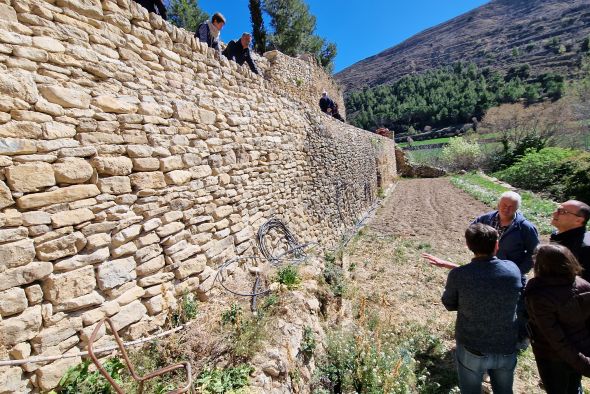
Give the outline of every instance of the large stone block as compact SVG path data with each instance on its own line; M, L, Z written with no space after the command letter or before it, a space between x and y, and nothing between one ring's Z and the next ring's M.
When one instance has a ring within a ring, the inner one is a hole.
M4 71L0 74L0 93L4 94L11 97L20 99L31 104L35 103L39 97L39 93L34 78L33 74L23 71L12 71L8 72Z
M114 260L106 262L100 265L97 272L98 285L101 290L110 289L130 281L136 278L136 273L135 269L136 265L135 261L133 257L129 257L122 259Z
M28 304L26 294L23 288L17 287L0 292L0 316L4 317L12 315L19 313L23 311L27 308Z
M86 208L82 208L78 209L59 212L52 215L51 216L52 223L54 228L58 228L67 226L71 226L90 221L95 218L94 214L90 209Z
M129 325L138 321L146 314L147 310L145 306L138 300L137 300L121 308L121 311L115 315L111 318L117 331L121 330Z
M32 347L39 353L41 353L50 347L55 346L75 335L76 335L77 331L82 329L82 317L75 317L73 318L64 318L56 324L48 328L44 329L31 340Z
M22 209L29 209L41 207L48 205L75 201L96 196L100 193L96 185L88 185L75 185L48 192L26 195L17 199L17 206Z
M7 4L0 4L0 20L3 21L7 22L18 23L17 15L15 9L13 8Z
M72 184L83 183L90 179L93 173L93 167L85 160L78 157L66 157L53 164L54 173L57 184L58 183Z
M0 245L0 273L8 269L23 266L33 261L35 254L35 249L33 241L30 239L25 239L13 242Z
M12 190L20 192L35 192L47 187L52 186L56 184L53 168L50 163L39 162L35 163L29 163L8 167L6 170L6 175L8 184Z
M74 232L74 233L46 242L37 246L36 250L37 258L42 261L50 261L69 256L74 255L84 248L86 244L86 239L82 233L78 232Z
M53 264L50 262L42 262L36 261L26 265L10 269L0 273L0 291L14 287L30 283L34 281L39 280L49 275L53 270Z
M92 104L105 112L121 114L126 114L133 113L137 112L138 108L137 104L130 102L127 100L107 95L101 95L96 97L92 100Z
M49 52L57 52L55 53L65 52L65 47L61 43L61 42L51 37L47 36L37 36L32 38L32 44L34 47L42 49Z
M43 124L43 132L42 134L44 139L50 140L64 138L73 138L76 134L76 130L74 126L64 123L53 121Z
M21 314L10 318L4 319L0 321L0 342L8 346L12 346L30 339L36 336L40 330L42 324L41 305L37 305L23 311Z
M98 174L102 175L113 176L120 176L127 175L131 174L133 168L133 164L130 158L124 157L106 157L100 156L92 159L91 162L92 166L97 170Z
M44 392L48 391L56 387L63 376L68 369L69 368L79 364L82 360L81 357L73 357L55 361L52 363L39 368L35 371L37 384Z
M98 249L89 254L76 254L75 256L57 261L54 265L55 271L67 271L89 265L95 264L106 261L110 257L110 252L108 247L104 247L99 249Z
M191 171L179 170L174 170L165 174L165 180L167 184L174 185L182 185L190 181L192 177Z
M37 147L35 141L27 139L17 138L0 138L0 154L5 155L20 155L36 153L37 151Z
M61 303L73 298L88 294L93 291L96 286L96 280L93 266L85 266L85 267L72 271L60 274L52 274L42 282L42 286L46 299L55 304Z
M66 300L55 306L54 307L54 312L70 312L75 311L93 306L101 305L105 299L100 294L95 291L90 293L79 297Z
M15 227L17 228L0 229L0 243L4 243L18 241L27 237L28 235L28 229L25 227Z
M161 171L155 171L153 172L140 172L134 173L129 176L131 183L132 187L136 190L151 189L158 189L166 187L166 183L164 175Z
M207 260L205 256L200 255L190 259L181 262L178 266L178 268L174 271L176 279L182 280L189 276L200 273L205 269Z
M113 194L117 195L131 193L132 190L130 178L126 176L113 176L99 179L97 184L102 193Z
M80 89L65 88L60 86L44 86L39 89L45 99L50 102L60 105L65 108L80 108L85 109L90 107L91 96Z
M0 137L7 138L18 138L37 139L41 138L42 134L42 127L38 124L34 122L28 121L14 121L14 120L0 125Z

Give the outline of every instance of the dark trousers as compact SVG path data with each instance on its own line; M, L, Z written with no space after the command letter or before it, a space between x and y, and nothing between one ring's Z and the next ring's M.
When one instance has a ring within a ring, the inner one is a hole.
M581 394L583 393L581 385L581 374L577 372L568 364L562 361L538 358L536 358L536 362L542 382L547 393L548 394Z

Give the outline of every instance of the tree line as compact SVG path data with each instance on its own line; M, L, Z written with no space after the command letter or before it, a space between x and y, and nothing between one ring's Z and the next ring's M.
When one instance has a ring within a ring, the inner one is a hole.
M530 104L549 99L556 100L562 96L565 86L565 77L554 73L547 73L532 77L530 66L526 64L512 68L505 73L489 68L480 69L475 63L457 63L450 66L431 70L419 75L407 75L391 85L384 85L350 93L345 100L349 122L363 129L374 129L378 127L387 127L399 133L411 133L429 126L437 128L471 122L473 118L481 119L487 109L503 103L523 102Z
M303 0L249 0L250 21L251 20L254 51L261 54L269 50L276 49L290 56L295 56L305 53L311 53L319 64L330 74L333 69L333 61L337 52L336 44L328 41L315 33L316 27L316 17L311 14L309 7ZM168 18L174 25L194 32L201 23L209 18L208 14L199 8L198 0L170 0L167 8ZM265 13L269 22L265 24L264 17Z

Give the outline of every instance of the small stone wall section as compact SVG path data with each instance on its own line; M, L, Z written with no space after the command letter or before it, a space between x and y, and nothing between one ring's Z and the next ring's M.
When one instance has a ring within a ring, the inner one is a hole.
M271 217L281 217L300 239L332 247L374 202L378 189L391 183L395 175L394 142L334 120L319 111L317 101L329 78L301 61L277 54L275 63L260 60L264 76L257 76L196 42L192 34L173 27L129 0L0 0L0 360L71 353L86 349L88 338L99 320L111 316L124 339L135 339L161 329L178 297L189 290L206 303L217 265L235 255L253 253L254 235L259 226ZM46 391L54 387L68 367L80 362L79 357L52 362L0 368L0 393ZM98 334L97 348L112 344L113 338L103 331ZM289 85L289 69L303 82Z

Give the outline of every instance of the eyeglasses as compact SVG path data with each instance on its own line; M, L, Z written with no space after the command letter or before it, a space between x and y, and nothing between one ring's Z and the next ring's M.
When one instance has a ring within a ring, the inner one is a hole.
M581 215L566 210L562 208L557 208L556 211L559 215L570 214L575 215L573 216L581 217Z

